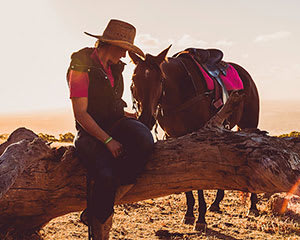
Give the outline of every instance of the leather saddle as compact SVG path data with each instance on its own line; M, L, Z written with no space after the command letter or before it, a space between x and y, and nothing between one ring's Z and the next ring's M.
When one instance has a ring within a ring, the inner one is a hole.
M185 50L187 51L195 57L199 63L206 64L210 66L216 65L216 64L220 63L223 57L223 53L221 50L217 49L203 49L189 48Z
M223 53L221 50L217 49L205 49L189 48L185 49L185 50L175 54L173 57L178 57L183 54L189 54L193 55L199 63L204 64L206 64L212 66L217 64L220 63L223 57Z
M185 49L185 50L175 54L173 57L183 57L185 56L190 57L195 61L197 61L216 82L221 88L221 90L219 91L216 90L216 99L219 98L217 95L221 94L217 92L221 92L222 97L222 102L224 103L228 100L229 96L228 92L220 76L221 74L225 76L227 71L226 71L228 67L228 64L223 61L222 62L223 57L223 53L221 50L217 49L206 49L190 48Z

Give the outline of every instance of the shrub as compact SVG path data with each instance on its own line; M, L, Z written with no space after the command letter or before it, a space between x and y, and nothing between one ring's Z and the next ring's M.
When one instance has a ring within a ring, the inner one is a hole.
M0 134L0 139L5 140L9 137L9 134Z
M46 141L51 142L73 142L73 141L75 137L72 133L69 132L64 134L59 134L59 139L58 139L53 135L41 133L38 134L38 136Z
M50 142L54 142L59 141L59 140L55 138L55 136L47 134L39 133L38 136L46 141Z
M294 131L290 132L292 133L287 134L283 134L277 137L283 138L284 137L298 137L296 138L300 137L300 132Z
M71 133L69 132L64 134L59 134L59 141L62 142L73 142L75 136Z

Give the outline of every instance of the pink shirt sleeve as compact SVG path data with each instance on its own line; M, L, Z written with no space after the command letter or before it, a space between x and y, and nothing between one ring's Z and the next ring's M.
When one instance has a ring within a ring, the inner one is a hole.
M88 97L88 92L89 80L88 73L84 72L74 71L75 70L70 70L68 77L68 81L70 92L70 98L79 97Z

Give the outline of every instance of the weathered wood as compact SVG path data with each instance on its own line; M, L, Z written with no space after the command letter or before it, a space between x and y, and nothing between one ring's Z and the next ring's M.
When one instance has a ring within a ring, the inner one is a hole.
M74 147L63 147L59 149L51 148L42 140L37 137L31 140L23 140L15 144L10 145L4 153L0 157L0 195L4 194L0 200L0 207L1 211L0 220L0 232L13 226L19 230L32 229L43 225L53 218L74 211L84 208L85 202L85 171L76 158L72 157ZM3 163L11 168L15 173L19 169L19 175L17 179L12 177L3 177L2 167ZM18 133L23 132L26 137L29 130L23 128L15 131L10 139L19 139L14 137L14 133ZM5 186L14 184L5 194ZM23 168L25 161L27 165L27 169ZM28 146L33 150L28 152ZM40 153L43 148L45 154ZM8 154L8 149L11 154ZM15 168L12 167L15 163Z
M198 189L217 189L238 190L256 193L266 192L270 193L279 192L288 192L300 177L300 139L294 138L281 139L269 136L263 131L256 129L249 131L232 132L221 127L224 120L235 107L241 96L233 94L220 112L201 130L178 138L157 142L153 153L143 173L138 179L134 187L115 204L123 204ZM70 146L57 149L51 148L31 131L24 128L20 128L11 134L7 142L0 145L0 154L4 151L0 158L0 225L0 232L6 231L12 227L20 230L37 228L43 225L53 218L74 211L79 211L85 208L86 191L85 170L74 155L74 148ZM296 187L294 193L300 196L300 188Z
M128 203L196 189L232 189L258 193L263 192L288 192L300 176L300 141L294 138L282 139L265 135L265 132L234 132L223 130L206 129L175 139L157 142L153 155L144 172L138 179L137 183L117 204ZM21 230L40 226L46 223L51 219L69 212L82 210L85 206L85 171L73 154L73 146L58 150L52 149L50 156L46 144L42 148L40 140L35 139L30 142L23 140L17 144L11 145L9 150L0 157L0 170L3 164L11 161L18 166L17 158L23 165L25 170L16 178L13 184L0 200L1 215L0 220L0 228L5 229L9 226L14 226ZM29 145L31 150L26 154L20 153L19 149L26 149ZM1 179L1 189L7 189L2 187L6 182ZM41 148L45 149L46 155L41 154ZM299 187L295 193L300 195ZM28 165L27 169L24 165L25 161ZM23 129L25 134L29 130ZM64 154L59 154L60 150Z
M51 154L51 149L46 145L44 141L38 138L36 138L31 141L27 139L22 140L16 143L9 145L0 158L0 174L1 172L0 179L0 200L2 197L15 182L17 177L29 166L36 161L43 158L49 157ZM9 159L9 161L6 160Z
M12 133L11 133L7 141L0 145L0 155L2 154L7 147L13 143L16 143L22 140L32 140L38 136L32 131L28 129L23 128L19 128Z
M210 129L214 128L215 130L222 129L223 127L223 122L227 119L229 118L232 113L232 112L236 112L240 106L240 102L242 101L245 96L244 94L239 94L239 91L237 90L233 90L235 91L232 91L228 100L224 106L222 107L220 111L219 111L205 124L204 129Z

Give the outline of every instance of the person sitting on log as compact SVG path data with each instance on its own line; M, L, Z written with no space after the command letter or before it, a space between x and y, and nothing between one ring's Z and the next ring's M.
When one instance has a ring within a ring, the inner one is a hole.
M127 50L143 56L143 52L133 44L136 32L135 27L128 23L112 19L108 24L102 35L95 35L84 32L88 35L97 38L95 48L84 48L72 54L67 76L68 84L70 91L70 97L76 123L77 135L74 142L77 155L87 169L88 189L88 207L81 216L84 220L84 214L88 216L86 221L89 227L89 239L108 239L110 229L112 224L113 208L116 198L121 198L134 184L138 175L143 169L153 149L154 141L151 133L148 128L136 119L136 115L123 111L127 104L121 99L124 87L122 73L125 64L119 60L126 55ZM122 185L126 185L121 193L117 188Z

